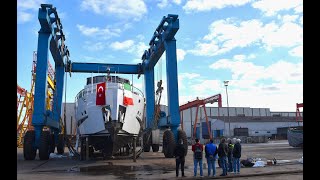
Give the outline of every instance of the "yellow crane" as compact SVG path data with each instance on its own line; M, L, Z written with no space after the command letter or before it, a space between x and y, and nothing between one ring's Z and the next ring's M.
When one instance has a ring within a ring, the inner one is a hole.
M34 89L36 73L36 52L34 52L33 55L32 75L31 86L31 90L29 91L21 87L17 84L17 138L17 147L22 147L23 139L23 137L26 131L33 128L31 122L32 122L32 118L34 101ZM51 110L52 106L53 93L55 89L54 82L54 71L50 63L49 62L48 73L48 77L47 79L49 87L47 92L46 107L47 110Z

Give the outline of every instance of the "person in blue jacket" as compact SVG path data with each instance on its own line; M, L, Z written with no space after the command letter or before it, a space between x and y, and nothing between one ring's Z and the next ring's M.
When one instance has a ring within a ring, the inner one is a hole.
M206 144L205 149L205 156L207 160L208 168L208 176L210 176L211 174L211 170L212 168L212 176L215 177L216 173L216 169L215 164L217 157L217 146L214 144L212 139L210 139L210 143Z

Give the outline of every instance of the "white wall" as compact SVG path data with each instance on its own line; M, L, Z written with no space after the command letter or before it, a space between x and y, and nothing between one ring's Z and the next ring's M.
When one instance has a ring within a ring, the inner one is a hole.
M76 123L75 118L75 104L73 103L66 103L66 132L67 135L74 134L75 134ZM64 121L63 117L64 119L64 109L65 105L63 102L62 104L62 118ZM71 116L72 118L72 131L71 128Z

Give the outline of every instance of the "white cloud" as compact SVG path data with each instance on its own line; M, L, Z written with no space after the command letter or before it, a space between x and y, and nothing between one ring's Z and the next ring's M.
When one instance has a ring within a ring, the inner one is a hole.
M132 47L128 49L128 53L129 52L135 55L136 57L141 58L145 50L146 50L150 47L148 46L143 42L139 42L133 46Z
M201 83L197 84L195 84L191 85L192 90L198 94L202 94L209 90L210 89L215 90L211 92L217 92L221 91L221 87L223 86L222 83L222 81L218 80L203 80ZM200 98L200 95L199 96Z
M122 50L131 48L133 46L134 42L133 40L125 40L127 41L119 42L118 41L110 44L110 47L115 50Z
M229 6L233 6L235 7L244 5L252 1L253 0L188 0L186 4L183 7L183 8L186 12L197 11L209 11L213 9L221 9Z
M228 87L228 99L230 107L240 107L263 108L270 108L271 111L280 111L289 112L287 111L295 112L295 104L298 102L303 102L303 87L302 83L298 84L289 84L284 82L269 84L271 85L265 85L262 83L257 83L252 80L230 80ZM180 105L192 100L196 99L196 97L203 98L211 96L215 94L221 94L223 107L227 107L226 95L225 91L225 87L222 81L216 80L204 80L199 83L197 83L192 86L192 90L197 93L190 95L180 95L179 102Z
M278 11L288 10L299 7L296 11L297 12L302 11L302 0L260 0L262 1L257 1L253 3L252 2L252 7L256 8L260 10L265 13L266 16L271 16L275 15ZM300 7L301 5L301 9Z
M160 9L162 9L168 6L168 0L160 0L159 4L158 2L157 5Z
M41 7L40 5L46 2L44 1L46 0L18 0L17 2L17 6L18 10L20 8L24 10L30 10L28 9L37 10Z
M202 43L198 41L197 40L195 49L186 51L189 52L195 55L206 56L212 56L216 55L218 50L219 50L219 48L215 41L211 41L210 43ZM221 50L220 51L221 53Z
M297 20L298 16L299 15L284 15L282 18L282 20L284 23L289 22L293 22Z
M21 11L18 11L17 14L17 22L20 23L24 23L30 21L32 18L33 17L32 14Z
M133 58L132 63L135 64L142 63L142 60L138 58L134 59Z
M265 32L264 37L262 37L262 41L266 44L267 47L282 47L280 46L289 47L301 44L303 40L303 31L302 27L294 23L288 22L289 23L285 23L280 27L277 30L269 32Z
M292 63L285 61L280 60L280 61L277 62L265 68L265 76L273 79L274 81L282 83L293 81L302 81L303 79L303 64L301 63ZM285 67L285 72L284 70Z
M86 42L84 46L84 48L89 50L90 51L99 51L104 49L106 45L104 43L100 42L94 43L90 42Z
M301 16L299 21L302 26L303 24L303 16Z
M298 6L294 9L296 13L302 13L303 11L303 5L302 4Z
M143 41L145 38L145 36L141 34L137 35L136 37L139 41Z
M135 20L139 20L147 13L147 9L146 5L143 0L137 0L133 1L133 0L129 1L125 0L83 0L81 4L81 8L84 10L88 10L92 11L97 14L103 15L107 15L112 14L117 16L120 18L129 18Z
M179 78L183 79L187 78L185 79L193 79L197 77L200 77L200 74L196 73L180 73L179 76Z
M181 0L172 0L173 2L174 3L178 5L182 4L181 3Z
M278 47L282 46L287 47L291 47L302 43L302 27L292 22L288 22L278 25L273 22L267 24L263 24L260 20L255 19L246 21L238 21L235 19L231 19L229 18L225 20L218 20L213 22L209 27L209 34L205 35L202 41L197 41L194 49L187 51L195 55L208 56L213 56L225 53L230 51L235 48L241 48L253 45L263 45L267 50L271 50L274 47Z
M301 45L302 46L298 46L294 48L290 51L289 52L290 55L292 56L303 57L303 46Z
M200 74L194 73L180 73L179 72L178 77L179 90L184 90L185 88L185 86L183 82L184 79L193 80L195 78L201 77L200 76Z
M244 60L245 60L246 56L244 55L234 55L233 59L237 60L241 60L239 61Z
M21 24L24 23L31 21L37 14L37 10L41 7L40 5L45 3L45 0L18 0L17 3L17 23Z
M88 27L84 25L81 25L77 24L77 27L80 32L84 35L86 36L97 37L104 39L108 39L114 36L119 36L119 35L121 31L120 29L113 29L107 28L101 29L98 27Z
M298 63L296 64L281 60L267 67L261 66L256 65L251 62L240 61L236 61L227 59L220 59L214 63L209 66L210 68L215 69L229 69L232 73L232 80L243 80L250 81L254 83L259 80L263 80L270 79L276 82L285 82L298 81L302 81L302 63ZM250 84L253 86L256 84ZM285 67L285 72L284 70Z
M248 57L248 59L252 59L256 58L256 55L254 54L250 54Z
M119 42L114 42L110 44L110 47L115 50L122 50L132 54L135 55L136 59L135 57L132 61L134 62L138 62L137 58L141 58L141 57L145 50L146 50L150 47L148 46L142 42L140 42L136 43L135 41L131 40L125 40L127 41ZM141 62L141 61L142 60L138 61Z
M277 84L272 84L268 86L263 86L263 85L256 87L252 87L251 89L241 90L237 89L237 87L229 87L228 92L229 106L236 107L241 107L262 108L270 108L271 111L280 111L289 112L287 111L294 112L295 110L295 103L302 102L303 98L303 84L297 84L275 83ZM226 105L226 101L224 101L225 94L223 94L222 101L225 107Z
M185 54L186 56L186 51L185 51L182 49L177 49L177 60L178 62L184 60Z
M157 6L161 9L163 9L171 5L170 4L170 3L169 0L164 0L158 0ZM172 1L172 3L179 5L181 4L181 0L171 0L170 1Z

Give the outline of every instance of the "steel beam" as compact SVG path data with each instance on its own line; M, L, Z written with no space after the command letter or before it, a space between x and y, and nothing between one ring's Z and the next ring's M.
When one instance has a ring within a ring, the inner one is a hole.
M45 117L46 107L47 84L47 79L48 61L48 55L49 37L51 37L50 33L43 32L42 33L40 29L38 38L37 61L36 73L35 86L34 107L35 107L33 112L32 123L33 126L39 125L43 126Z
M145 79L145 84L146 102L146 128L153 128L154 115L155 105L155 95L154 76L154 69L152 68L150 69L145 69L144 74L145 76L144 81Z
M55 67L55 80L56 82L55 91L52 103L53 119L54 122L55 120L58 124L60 121L61 113L61 109L63 93L64 77L65 71L64 66L60 66L56 64ZM59 130L61 129L59 128L58 128Z
M71 67L70 71L73 72L95 73L106 73L111 72L109 73L126 74L141 74L142 72L142 68L140 63L136 65L126 64L116 64L96 63L85 63L73 62L72 64L71 62Z
M178 84L177 62L176 45L176 41L174 38L173 40L169 40L165 41L166 57L166 63L167 79L168 109L169 120L168 120L171 125L171 128L175 136L176 141L178 140L177 136L177 132L176 130L178 127L180 123L179 103Z

